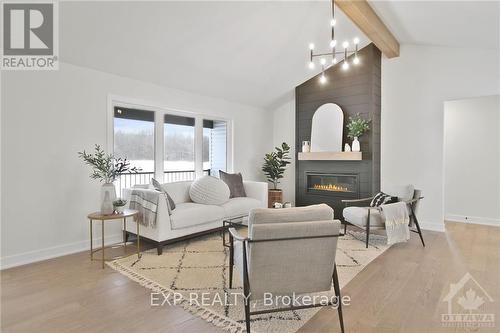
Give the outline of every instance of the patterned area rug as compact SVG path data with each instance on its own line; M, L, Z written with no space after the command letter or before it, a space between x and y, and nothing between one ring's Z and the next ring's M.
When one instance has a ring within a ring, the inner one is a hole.
M170 294L172 303L174 292L180 298L176 302L188 311L219 327L233 333L245 331L244 314L244 308L241 296L242 290L239 274L235 271L233 290L228 288L228 271L229 253L228 249L223 247L220 234L214 234L166 246L161 256L157 255L156 249L143 252L140 260L134 255L107 263L110 267L153 291L163 293L160 298ZM364 245L364 233L348 231L348 235L339 238L336 261L341 289L345 285L369 263L387 249L386 238L382 236L370 235L370 245L367 250ZM294 333L309 320L320 308L302 310L281 312L256 316L252 316L252 332ZM201 298L207 295L211 295L204 302ZM225 299L233 305L223 304Z

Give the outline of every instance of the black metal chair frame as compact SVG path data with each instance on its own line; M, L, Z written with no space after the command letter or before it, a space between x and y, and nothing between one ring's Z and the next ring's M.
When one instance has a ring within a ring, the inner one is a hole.
M417 230L410 228L411 232L418 233L423 246L425 248L425 243L423 237L419 224L417 217L414 211L414 204L425 197L419 197L410 200L404 201L408 206L410 210L410 218L409 227L411 227L412 221L415 223ZM366 248L368 248L369 241L370 227L370 213L371 209L381 210L381 207L375 207L363 206L360 208L365 208L368 212L367 221L365 226L366 236ZM342 203L344 203L345 207L349 207L351 204L355 204L360 203L371 201L373 197L368 198L349 200L342 200ZM344 225L344 235L347 231L347 224L352 225L359 228L363 230L363 228L354 224L347 222L342 216L342 221Z
M243 268L243 288L245 299L245 315L246 333L250 333L250 316L277 312L290 311L316 307L337 305L338 314L342 333L344 333L344 328L341 297L336 264L334 266L332 278L337 304L332 303L324 304L317 304L297 306L290 306L290 307L256 311L250 311L250 302L249 298L250 294L250 283L248 274L247 257L247 244L251 243L281 241L305 239L313 239L338 237L343 235L326 235L314 236L294 237L254 240L249 238L240 236L234 228L229 228L230 252L230 258L229 287L232 288L232 284L234 260L234 240L242 242Z

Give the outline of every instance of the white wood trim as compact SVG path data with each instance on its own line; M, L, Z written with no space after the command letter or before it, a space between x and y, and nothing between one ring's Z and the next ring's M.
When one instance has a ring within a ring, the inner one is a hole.
M478 224L483 225L496 226L500 227L500 219L485 217L467 216L452 214L446 214L445 219L447 221L453 222L457 222L471 224Z

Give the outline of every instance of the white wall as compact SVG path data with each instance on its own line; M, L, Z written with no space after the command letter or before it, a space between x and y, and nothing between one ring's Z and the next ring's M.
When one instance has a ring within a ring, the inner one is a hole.
M486 97L445 102L444 109L444 118L445 186L444 190L445 206L445 219L497 225L500 227L500 96L489 96Z
M498 50L488 50L407 45L402 45L400 57L392 59L382 59L382 97L381 142L382 146L381 165L381 185L411 183L423 190L424 199L419 214L423 227L444 230L443 169L443 125L444 102L450 100L498 94L500 90L499 64L500 54Z
M273 110L273 143L275 147L285 142L291 147L290 153L291 159L291 163L287 168L285 172L284 177L281 181L279 186L283 191L283 196L284 202L288 201L295 205L295 97L285 102Z
M1 130L2 156L1 221L1 246L2 267L6 267L82 250L87 249L89 236L87 213L97 210L99 206L99 183L88 178L89 170L77 157L77 152L86 149L92 149L96 143L106 146L106 113L108 94L128 97L167 107L234 119L234 170L242 173L246 179L263 180L260 168L263 153L271 148L271 125L263 110L226 101L192 94L93 70L62 63L59 71L11 72L2 72L2 113ZM106 233L115 239L120 226L118 222Z

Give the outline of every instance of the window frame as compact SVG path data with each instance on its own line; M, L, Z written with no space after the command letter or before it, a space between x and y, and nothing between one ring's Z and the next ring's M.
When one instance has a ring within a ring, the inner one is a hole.
M195 119L195 132L194 147L195 157L194 161L195 169L195 179L199 178L203 176L203 120L225 121L227 125L226 140L226 164L227 172L233 172L233 167L234 163L233 158L233 127L234 119L212 115L204 112L182 110L155 103L132 98L108 94L107 105L106 138L106 144L107 152L114 153L114 108L119 107L137 109L154 112L154 176L159 182L163 183L164 179L164 118L166 114L177 116L190 117Z

